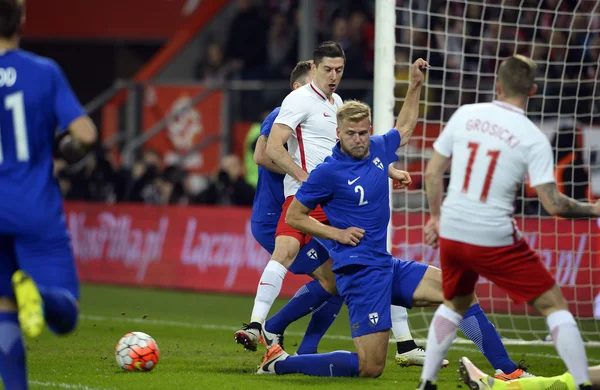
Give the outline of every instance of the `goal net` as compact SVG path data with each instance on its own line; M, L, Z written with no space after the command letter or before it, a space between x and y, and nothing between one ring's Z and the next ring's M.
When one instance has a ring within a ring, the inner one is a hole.
M492 101L494 97L495 73L501 60L513 54L522 54L535 60L538 66L537 93L529 102L527 114L548 137L553 147L558 185L563 193L581 200L600 198L600 106L598 82L600 75L600 2L593 0L536 0L458 1L378 0L376 12L376 44L374 121L377 133L387 128L377 123L392 123L394 114L401 108L408 84L410 64L419 57L426 59L432 67L427 73L425 86L422 91L419 123L398 164L412 174L413 184L409 190L393 191L392 202L391 243L392 253L398 257L439 265L438 252L424 245L422 228L428 217L423 175L435 139L453 112L463 104ZM533 190L524 179L515 204L515 219L530 245L537 251L560 285L578 322L584 338L590 345L600 342L600 279L599 226L597 221L553 219L541 207ZM503 291L484 280L479 280L477 293L483 307L507 343L542 343L549 338L545 322L531 307L513 304ZM432 310L411 310L411 326L416 337L426 337ZM390 88L389 77L396 78Z

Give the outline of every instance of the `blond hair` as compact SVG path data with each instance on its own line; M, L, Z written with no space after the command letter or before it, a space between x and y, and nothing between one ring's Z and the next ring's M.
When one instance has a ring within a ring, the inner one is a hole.
M367 118L371 121L371 111L370 107L366 104L357 100L347 100L342 106L338 108L337 115L337 122L339 127L344 119L351 122L357 122Z
M536 77L537 65L529 58L522 55L516 54L503 61L499 68L498 74L498 78L504 89L504 94L508 97L518 96L527 97Z

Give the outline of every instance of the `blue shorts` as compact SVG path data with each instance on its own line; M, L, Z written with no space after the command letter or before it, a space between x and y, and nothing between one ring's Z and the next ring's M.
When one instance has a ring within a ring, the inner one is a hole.
M330 258L329 251L332 245L332 241L319 239L312 237L308 243L301 248L299 253L289 269L289 271L297 275L308 275L310 274Z
M28 273L38 286L49 288L61 287L67 290L78 300L80 296L79 291L79 280L69 236L63 221L56 224L55 229L44 229L44 232L38 232L31 234L21 233L10 235L6 234L0 235L0 296L14 298L11 277L16 270L20 269Z
M269 254L273 253L275 246L275 236L278 220L276 220L269 222L261 222L251 221L251 231L255 239Z
M392 324L390 308L392 304L411 309L413 296L428 267L426 264L393 258L391 267L386 266L382 267L357 265L346 266L336 271L336 280L338 291L348 307L350 320L351 334L353 338L390 329Z
M299 250L300 251L289 270L291 272L298 275L307 275L311 273L329 259L329 250L333 245L332 241L313 238ZM277 221L271 222L259 222L251 221L251 230L254 237L261 246L271 254L273 253L275 246L275 236L277 225Z

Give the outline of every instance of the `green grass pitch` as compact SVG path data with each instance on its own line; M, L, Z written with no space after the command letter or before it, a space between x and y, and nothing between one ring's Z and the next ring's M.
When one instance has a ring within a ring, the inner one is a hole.
M260 362L262 354L244 351L233 341L233 333L249 316L253 302L252 297L89 285L82 287L81 318L77 331L67 337L56 337L46 330L39 339L27 341L29 377L32 389L207 389L347 389L362 388L385 389L415 389L420 375L420 367L400 368L393 361L395 346L390 344L387 366L383 375L377 379L347 378L318 378L299 375L279 376L257 376L252 373ZM150 373L125 373L118 368L114 356L114 346L121 336L130 331L143 331L154 337L159 345L161 358L156 368ZM514 360L526 359L533 374L554 376L566 370L553 348L542 346L510 346L509 351ZM455 345L449 354L450 366L440 372L439 389L461 388L456 371L459 356L467 355L483 369L491 372L490 366L474 345ZM355 350L349 336L347 310L343 310L321 344L320 351ZM286 349L293 354L308 321L304 319L290 327L286 337ZM600 364L600 348L588 348L588 356L592 364ZM271 313L275 313L286 300L278 300Z

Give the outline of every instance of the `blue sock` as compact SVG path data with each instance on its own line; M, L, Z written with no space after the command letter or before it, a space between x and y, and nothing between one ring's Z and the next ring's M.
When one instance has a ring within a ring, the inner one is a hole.
M319 342L336 318L343 304L343 300L339 294L330 297L330 298L312 313L311 319L309 323L302 341L297 351L297 355L309 354L313 354L317 353Z
M359 365L358 360L358 354L345 351L336 351L324 354L313 354L297 356L291 356L282 361L275 363L275 372L279 375L297 373L314 376L337 377L351 377L358 376Z
M279 334L283 334L285 330L290 324L298 319L303 317L318 307L331 296L320 284L317 280L313 280L300 288L292 299L276 314L265 323L265 329L272 333Z
M0 374L4 383L4 388L12 390L20 390L27 389L28 384L27 379L26 359L25 350L17 313L0 312Z
M484 355L490 363L494 369L500 369L505 373L512 373L518 366L510 358L493 324L490 322L478 303L469 308L460 324L460 328L464 334L470 338Z
M65 334L75 329L77 323L79 310L75 297L68 290L59 287L47 288L38 285L39 291L44 303L44 312L46 321L50 330L57 334Z

